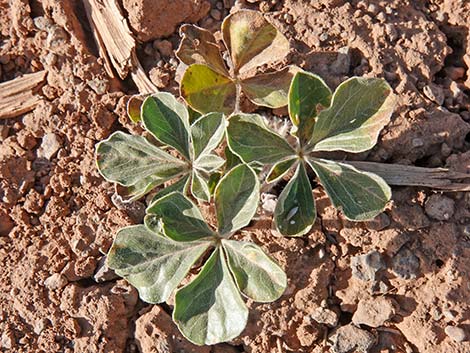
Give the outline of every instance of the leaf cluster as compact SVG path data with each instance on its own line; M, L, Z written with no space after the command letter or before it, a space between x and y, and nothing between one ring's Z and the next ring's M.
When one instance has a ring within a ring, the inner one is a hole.
M294 66L289 66L277 71L260 74L256 74L256 69L264 65L271 65L282 60L285 56L289 49L288 40L270 23L258 12L247 10L241 10L224 18L221 30L225 47L229 54L226 61L222 57L221 51L214 35L205 29L192 25L185 25L181 27L182 40L176 54L183 63L189 65L182 78L180 85L181 95L192 108L199 112L204 113L215 111L228 114L237 109L240 97L240 91L244 93L248 99L257 105L275 108L287 105L287 94L292 77L298 68Z

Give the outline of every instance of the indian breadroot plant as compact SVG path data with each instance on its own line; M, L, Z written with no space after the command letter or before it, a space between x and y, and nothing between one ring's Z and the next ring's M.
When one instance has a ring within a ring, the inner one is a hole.
M225 61L215 37L211 32L193 25L182 25L181 30L182 40L176 54L181 61L188 66L180 82L180 89L181 95L193 109L202 113L216 111L228 114L238 110L241 92L256 105L275 108L287 105L287 96L290 83L294 74L299 69L295 66L288 66L280 70L266 73L256 73L257 68L264 66L270 66L280 62L285 57L289 50L289 43L285 36L281 33L258 12L247 10L241 10L226 17L223 22L221 30L224 43L228 53Z
M274 224L280 233L287 236L301 236L308 232L315 221L316 212L311 183L306 172L311 167L334 205L342 210L347 219L361 221L371 219L383 210L391 196L390 188L382 178L372 173L361 171L346 162L328 160L323 157L324 152L339 151L357 153L369 150L376 144L380 131L389 121L393 109L394 101L392 91L388 84L383 79L353 77L340 84L333 94L321 78L313 74L302 71L296 74L290 86L288 107L290 119L294 128L291 132L295 138L295 144L291 145L283 138L270 129L261 116L254 114L235 114L230 118L227 130L228 147L247 164L272 166L265 180L269 183L275 182L293 170L293 176L280 194L274 213Z
M214 201L218 224L215 228L207 224L198 208L190 199L179 192L173 192L162 197L149 205L144 224L120 229L108 255L108 265L137 288L142 299L150 303L163 303L175 292L173 319L184 336L193 343L200 345L208 345L231 340L240 334L247 324L248 310L241 295L258 302L271 302L280 297L286 288L286 276L282 269L258 246L252 243L228 239L247 225L255 213L259 202L259 182L255 173L248 165L242 164L230 170L217 184L214 194ZM205 262L197 275L181 288L176 289L188 274L191 268L201 257Z
M96 152L98 169L105 179L119 184L125 188L125 194L128 200L136 200L166 182L173 180L173 184L159 192L155 197L160 197L173 191L190 192L194 197L206 201L210 199L210 192L208 183L211 175L224 164L224 160L213 152L223 138L225 130L225 119L222 113L209 113L199 117L191 125L188 111L184 104L178 102L174 96L168 93L157 93L146 98L140 106L140 116L134 112L129 115L135 120L141 120L144 127L156 141L152 142L142 136L136 136L118 131L97 145Z

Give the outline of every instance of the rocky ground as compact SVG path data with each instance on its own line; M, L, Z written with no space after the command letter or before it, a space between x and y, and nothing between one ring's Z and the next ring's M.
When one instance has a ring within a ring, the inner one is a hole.
M132 81L110 78L104 68L81 0L0 0L0 82L6 82L25 73L47 70L47 80L39 92L44 98L34 111L15 118L0 120L0 348L8 352L125 352L262 353L271 352L470 353L470 193L437 193L426 188L393 187L393 201L383 214L368 223L349 223L333 208L319 187L315 189L319 219L311 232L303 238L281 238L272 234L268 210L242 236L263 246L286 270L290 284L281 299L271 304L251 303L249 323L243 334L233 342L212 347L197 347L184 340L170 319L171 303L152 306L140 301L135 290L105 267L104 257L118 228L143 221L144 201L126 205L117 202L112 185L101 178L94 165L94 144L116 130L138 130L126 117L125 102L137 90ZM260 9L290 39L292 50L286 60L321 75L333 87L347 77L357 75L385 77L400 98L390 124L384 129L377 147L357 158L432 167L443 166L470 174L470 2L463 0L349 0L293 1L122 0L123 12L139 42L137 53L146 73L157 88L177 93L178 62L173 52L179 43L178 25L190 21L216 32L225 14L240 8ZM274 192L266 200L278 197Z

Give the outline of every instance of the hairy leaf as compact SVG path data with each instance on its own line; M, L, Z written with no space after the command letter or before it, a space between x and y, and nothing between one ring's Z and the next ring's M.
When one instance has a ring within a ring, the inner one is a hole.
M224 239L222 242L228 260L228 264L231 271L240 290L248 297L258 302L271 302L278 299L283 293L287 284L287 279L283 270L268 256L264 252L260 247L252 243L229 240Z
M271 183L278 180L284 176L290 169L295 163L297 159L295 158L291 158L293 159L288 159L277 163L273 165L267 176L266 181L267 183Z
M228 73L221 55L219 47L213 34L207 30L194 25L186 24L180 27L180 34L182 37L180 45L175 55L186 65L197 64L204 64L224 75L228 77Z
M321 159L312 158L308 160L335 207L340 208L348 219L356 221L361 221L371 219L383 211L391 196L391 192L390 188L383 179L376 175L371 173L360 171L350 165Z
M178 150L185 158L190 159L189 144L189 119L187 110L185 106L177 101L175 97L168 93L161 92L147 98L142 105L142 118L145 128L149 131L161 142L171 146Z
M196 278L190 283L177 292L175 298L175 305L173 313L173 318L179 329L188 340L198 345L211 345L231 340L240 334L246 326L248 315L248 310L240 295L228 269L226 261L220 249L216 249L210 257Z
M215 190L215 204L220 235L227 235L245 226L249 223L256 212L259 200L259 182L255 173L248 165L242 164L230 170L220 181Z
M201 200L208 202L210 199L211 195L207 181L201 176L198 172L194 171L192 176L191 187L191 191L194 196L195 197Z
M202 113L217 112L226 113L230 113L235 109L236 95L236 85L231 79L215 71L206 65L196 64L192 64L185 72L181 81L180 90L181 94L189 105L194 109Z
M159 229L159 219L163 224L163 229L166 236L177 241L188 241L197 240L202 238L214 236L214 232L210 229L204 220L202 215L196 205L184 195L178 192L174 192L159 199L147 208L147 215L145 218L145 224L149 229L154 230Z
M225 162L225 160L217 155L213 154L202 154L194 163L194 168L200 170L204 171L208 173L211 173L222 166Z
M227 130L227 139L230 149L239 156L247 163L254 162L258 162L264 164L270 164L275 163L287 157L295 156L295 152L291 146L284 139L267 128L261 116L254 114L238 114L231 117L229 123Z
M289 44L287 39L270 23L259 12L247 10L241 10L225 18L222 24L223 39L230 52L234 70L236 75L240 71L246 72L254 68L283 59L289 50Z
M222 113L210 113L199 117L191 126L191 134L195 160L202 154L211 152L213 150L218 146L222 139L225 131L225 119Z
M274 221L277 228L283 235L290 236L301 236L305 234L311 229L316 217L316 210L310 182L307 175L304 163L299 163L295 174L281 193L277 202L274 214Z
M138 289L141 299L150 303L160 303L166 301L186 275L195 262L210 246L211 242L176 242L157 233L152 232L142 225L123 228L119 231L113 244L108 254L107 262L109 267L115 270L116 274L124 278Z
M318 116L311 142L315 151L329 151L340 150L357 153L368 150L376 144L380 131L389 121L393 110L394 102L392 91L387 82L381 79L353 77L339 85L333 96L331 107L321 112Z
M289 91L289 115L293 124L297 127L296 134L302 143L306 143L311 139L315 122L314 118L318 115L319 108L321 109L329 107L331 102L331 91L324 81L317 75L305 71L301 71L296 73L291 83Z
M184 162L163 151L149 142L143 137L130 135L119 131L114 133L107 139L101 142L97 146L97 163L99 171L107 180L119 183L124 186L131 186L141 182L143 186L135 188L141 190L158 178L158 184L182 174L187 167Z
M139 199L143 196L151 191L156 187L164 183L168 178L163 178L154 177L150 176L141 180L139 180L136 184L128 186L121 186L117 185L116 188L117 193L121 198L123 202L130 202L135 201Z
M127 105L127 113L130 119L135 123L141 121L141 107L143 103L144 99L142 95L134 95L128 100Z
M179 192L183 194L186 194L187 190L189 184L190 174L188 173L174 183L164 188L156 193L152 199L150 203L151 204L152 204L157 200L164 196L169 194L173 192Z
M273 108L278 108L288 104L288 97L289 87L294 75L298 70L298 68L294 66L289 66L281 70L271 73L261 74L248 78L242 81L241 84L243 91L252 102L258 105Z

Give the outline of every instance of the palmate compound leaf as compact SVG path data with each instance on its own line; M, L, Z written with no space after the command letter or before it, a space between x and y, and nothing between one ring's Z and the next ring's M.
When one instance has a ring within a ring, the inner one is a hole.
M271 302L277 300L284 292L287 285L287 277L283 270L258 246L252 243L223 239L222 243L228 262L230 270L234 277L238 287L242 293L251 299L258 302Z
M207 241L177 242L159 233L152 232L142 225L123 228L119 231L107 257L108 266L115 270L116 274L124 278L136 287L142 300L151 303L160 303L166 301L170 295L185 277L192 266L197 260L212 244Z
M145 219L145 225L151 230L157 232L160 228L160 221L161 221L164 233L168 237L176 241L187 241L196 240L209 237L213 237L215 234L208 226L198 208L192 201L179 192L173 192L159 199L150 205L147 209Z
M266 20L260 12L245 10L241 10L226 17L222 24L222 32L224 41L230 53L235 74L246 72L254 68L281 60L285 57L289 50L289 44L287 39L270 23Z
M242 80L241 85L243 91L249 100L257 105L272 108L277 108L282 107L288 104L288 93L291 82L295 74L300 69L295 66L288 66L281 70L270 73L261 74Z
M305 234L311 229L316 217L316 210L311 185L307 175L304 162L298 164L295 174L283 190L280 195L274 211L274 220L276 227L283 235L290 236L301 236Z
M186 164L180 160L163 151L149 142L143 137L130 135L119 131L114 133L107 139L97 144L96 152L98 169L105 179L115 182L141 192L150 186L155 186L180 175L184 174L187 168Z
M245 164L241 164L230 170L219 182L214 193L214 199L217 217L219 233L223 236L227 236L247 225L255 214L258 207L259 199L259 182L257 176L251 167Z
M276 163L288 157L295 157L295 152L291 146L286 142L284 138L278 135L267 128L261 116L254 114L236 114L231 117L227 129L227 142L232 152L239 156L245 163L258 162L264 164L271 164Z
M317 116L319 109L323 109L329 107L331 102L331 91L324 81L317 75L305 71L301 71L296 73L290 85L289 92L289 102L288 106L290 119L296 128L295 134L300 140L301 144L305 144L311 139L315 123L315 117Z
M311 158L307 160L317 175L321 183L335 207L340 208L348 219L355 221L362 221L371 219L382 212L391 197L391 192L390 188L382 178L374 174L357 170L353 166L342 163L315 158Z
M184 336L190 341L198 345L210 345L231 340L240 334L246 326L248 315L248 310L231 275L221 249L217 248L206 262L201 271L193 281L178 291L175 297L175 305L173 313L173 319Z
M180 45L175 55L186 65L197 64L203 64L208 66L226 76L229 75L222 57L216 40L213 34L209 31L193 25L186 24L180 27L180 34L182 38Z
M228 77L219 73L206 65L198 64L192 64L186 70L182 78L180 86L180 91L181 95L192 108L201 113L218 112L230 114L235 108L237 92L235 83Z
M160 92L146 98L142 106L141 116L145 128L153 134L158 141L173 147L181 153L186 159L190 159L189 134L189 118L187 109L182 103L178 102L172 94Z
M330 107L320 112L314 127L313 136L310 142L314 151L332 151L341 150L356 153L371 149L376 143L381 129L389 122L394 106L394 98L391 88L385 80L372 78L363 78L353 77L340 84L334 93Z

